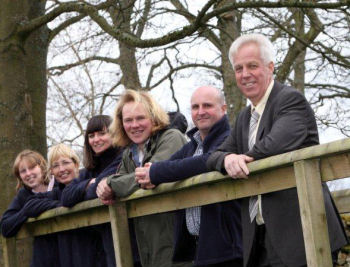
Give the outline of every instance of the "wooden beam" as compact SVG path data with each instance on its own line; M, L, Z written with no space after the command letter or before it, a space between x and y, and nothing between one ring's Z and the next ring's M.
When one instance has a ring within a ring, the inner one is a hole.
M133 261L131 247L129 232L128 221L128 217L125 203L121 202L118 202L113 205L109 207L110 219L112 231L114 248L116 259L116 266L121 267L133 267Z
M332 196L339 212L340 213L350 213L350 190L348 189L344 189L346 190L340 190L332 192Z
M64 213L66 214L54 217L50 216L46 219L41 218L40 220L31 219L29 222L24 224L21 229L16 236L17 239L26 238L26 237L35 236L78 228L105 223L110 221L108 207L106 206L101 206L89 209L85 209L79 212L75 211L72 213Z
M10 238L6 238L1 235L1 239L3 251L3 253L4 267L16 267L17 265L16 246L16 238L14 237Z
M174 183L162 184L153 190L144 190L140 189L130 196L120 200L127 203L129 217L134 217L180 209L198 205L204 205L216 202L221 202L243 197L295 187L294 174L291 161L282 165L277 164L278 168L264 170L271 163L260 164L261 161L270 162L265 159L255 162L258 164L253 168L249 165L251 172L250 178L246 180L234 180L217 172L206 173L198 176ZM30 218L17 235L17 238L21 238L77 228L79 226L88 226L102 223L109 222L109 217L108 208L102 204L98 199L87 201L78 204L72 208L58 208L50 210L35 218ZM322 180L327 181L350 176L350 158L349 153L342 152L344 154L333 154L326 157L322 157L320 162ZM283 184L278 177L284 177ZM153 204L157 201L157 205Z
M322 154L321 151L324 152L323 145L319 145L323 147L316 146L283 154L260 160L247 164L252 177L256 174L267 173L276 169L284 168L293 165L294 159L313 159L315 155L321 154L321 172L323 181L328 181L348 177L350 176L350 154L348 150L331 154ZM205 184L218 183L228 178L229 177L217 172L211 172L195 176L191 178L178 182L161 184L152 190L144 190L142 189L138 190L128 197L120 200L126 201L153 196L159 194L163 194L168 192L172 192L199 186ZM253 195L255 188L251 187L251 195ZM330 151L338 151L335 147ZM265 177L269 177L268 173ZM308 152L304 154L301 152Z
M179 190L166 194L159 194L147 197L131 200L127 202L128 212L129 219L130 218L180 209L194 206L198 206L235 199L251 195L275 191L287 188L295 187L295 182L293 169L292 165L287 167L273 170L266 173L254 174L248 179L234 179L227 177L215 183L200 184L199 186ZM216 177L219 173L213 172L202 175L200 176L211 176ZM283 181L280 177L284 177Z
M294 165L299 202L302 225L307 262L307 267L327 267L332 266L332 262L326 215L324 201L319 164L319 160L314 159L312 160L303 160L295 162Z
M51 209L43 213L37 217L35 218L29 218L28 220L29 224L31 222L48 219L53 218L59 216L76 213L80 213L82 211L86 210L90 210L93 208L102 207L106 206L102 204L102 202L98 199L94 199L92 200L84 201L77 204L70 208L65 207L61 207L53 209Z

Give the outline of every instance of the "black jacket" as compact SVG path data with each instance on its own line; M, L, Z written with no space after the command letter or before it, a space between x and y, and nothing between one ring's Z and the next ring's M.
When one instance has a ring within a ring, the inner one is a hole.
M183 261L194 260L196 265L207 265L242 258L241 220L240 215L240 205L239 201L228 201L228 202L206 205L201 207L201 222L198 243L197 247L194 236L190 235L186 227L185 209L177 212L175 228L175 244L173 261ZM199 156L193 156L197 146L196 142L193 138L193 134L199 129L195 128L187 132L191 141L185 145L168 160L160 162L156 162L151 165L150 172L150 176L152 183L157 185L161 183L182 180L208 171L206 164L209 153L216 149L224 140L228 136L230 129L227 116L225 116L214 125L208 135L203 142L203 154Z

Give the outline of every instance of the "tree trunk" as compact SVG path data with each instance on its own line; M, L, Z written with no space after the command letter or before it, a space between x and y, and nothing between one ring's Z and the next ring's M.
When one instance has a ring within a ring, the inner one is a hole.
M233 41L240 36L241 30L241 14L235 11L233 11L222 14L218 20L218 27L220 30L220 38L222 43L221 48L221 71L223 78L223 87L226 101L228 109L228 115L231 126L233 126L235 121L236 117L242 108L246 107L246 99L243 95L239 89L236 84L234 71L228 57L229 49Z
M45 1L24 1L1 0L0 5L0 125L0 176L2 187L0 197L0 215L4 212L15 195L15 190L16 180L12 173L12 164L17 154L22 150L28 148L37 150L46 156L46 116L45 112L46 104L46 66L47 44L47 28L44 27L32 34L25 35L21 35L16 32L16 25L27 20L44 13ZM26 266L29 266L30 249L25 249L27 243L23 246L19 246L21 258L17 260Z
M119 65L121 69L123 75L121 81L126 89L131 89L140 90L142 86L139 79L137 63L136 58L136 49L120 41L118 41L120 54L119 57L120 63ZM120 6L121 10L111 10L110 14L112 15L114 25L120 29L124 31L132 34L130 22L131 22L131 17L133 10L133 6L134 0L125 0L120 2Z
M300 53L295 60L293 68L294 68L294 79L292 85L298 90L304 94L305 78L305 63L306 49ZM304 13L299 9L296 9L292 10L295 23L296 31L299 35L303 35L305 34L304 23Z

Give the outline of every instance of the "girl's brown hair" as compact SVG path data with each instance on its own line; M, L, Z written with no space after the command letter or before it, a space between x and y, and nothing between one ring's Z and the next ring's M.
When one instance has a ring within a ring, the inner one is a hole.
M13 172L17 180L16 190L17 192L20 188L25 186L20 176L19 170L19 166L22 161L25 160L29 165L33 167L37 165L39 166L42 172L43 184L48 185L49 183L49 178L47 174L47 163L43 156L39 153L35 151L31 150L24 150L18 154L14 162L13 167Z

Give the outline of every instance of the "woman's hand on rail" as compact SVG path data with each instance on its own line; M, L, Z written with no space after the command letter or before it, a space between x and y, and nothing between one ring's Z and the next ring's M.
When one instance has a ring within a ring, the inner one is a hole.
M111 200L114 200L114 193L112 189L107 183L107 179L105 178L106 179L102 179L99 183L96 190L96 193L99 199L104 203L104 200L106 203L110 203Z

